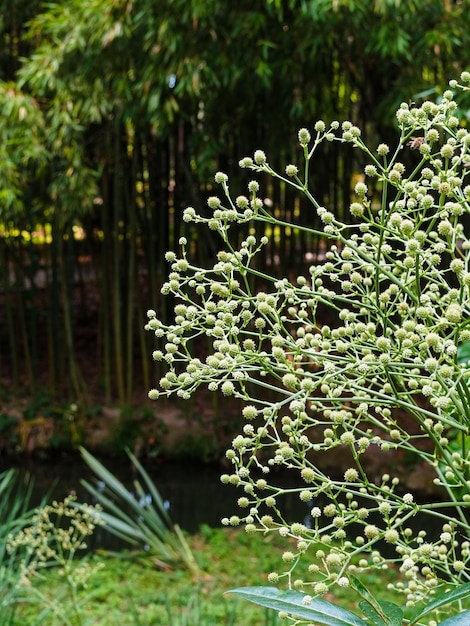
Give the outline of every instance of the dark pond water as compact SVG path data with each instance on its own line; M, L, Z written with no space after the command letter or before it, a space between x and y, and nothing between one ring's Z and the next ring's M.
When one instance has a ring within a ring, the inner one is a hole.
M189 533L197 532L203 524L215 528L221 526L221 519L241 512L236 500L243 494L242 490L220 483L220 475L226 471L218 466L213 466L156 461L144 465L166 503L172 520ZM60 460L36 461L25 459L15 465L23 472L28 472L34 479L34 487L33 504L39 503L46 493L50 494L48 500L55 498L60 499L73 492L77 494L79 500L90 502L91 496L81 484L81 478L96 485L97 477L79 456L61 458ZM127 457L117 458L99 459L131 492L133 482L137 477L134 469ZM309 504L300 502L298 495L288 494L283 497L280 507L288 521L303 521L308 524ZM97 531L93 537L92 548L101 547L116 550L125 546L102 529ZM410 525L416 530L427 530L429 539L440 530L434 520L428 516L423 519L410 520ZM286 487L300 487L293 484L291 476L280 473L275 476L276 485ZM6 469L9 465L0 462L0 471ZM316 502L321 508L326 502Z
M220 475L226 471L215 465L191 464L157 461L144 466L167 505L172 521L190 533L196 532L201 526L220 527L222 519L241 512L236 500L243 495L242 490L220 483ZM45 494L50 493L48 500L62 498L75 491L80 501L91 501L91 496L81 484L81 478L92 484L96 484L97 477L78 455L57 460L33 461L25 459L15 464L22 473L29 473L34 479L33 504L39 503ZM119 459L113 458L99 458L103 465L127 487L132 491L133 480L139 479L130 461L124 457ZM300 521L308 512L308 506L301 503L297 496L285 496L282 506L283 510L293 520ZM280 485L289 486L289 477L280 475L275 482ZM9 466L5 463L1 463L0 470L4 470Z

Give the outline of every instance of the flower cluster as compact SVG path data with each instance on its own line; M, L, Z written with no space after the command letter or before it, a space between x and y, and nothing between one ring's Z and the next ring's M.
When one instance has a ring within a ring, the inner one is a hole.
M20 582L30 598L58 615L62 615L66 605L61 606L60 597L55 589L52 595L34 585L44 569L54 567L70 592L73 605L76 601L76 589L86 588L89 577L102 567L102 563L91 564L84 560L74 561L77 552L87 548L86 540L92 535L98 525L103 525L99 507L86 505L79 508L76 504L76 497L70 495L61 502L55 501L38 509L32 517L30 525L7 538L7 550L20 558L21 577Z
M312 264L296 281L258 274L254 260L268 242L268 234L258 239L250 233L238 248L231 244L230 225L257 221L275 227L282 226L260 198L258 181L249 182L247 195L231 198L226 174L217 173L215 179L221 187L221 197L209 197L210 217L200 216L193 207L185 211L184 220L202 223L220 234L223 246L212 269L196 268L188 258L186 241L181 239L181 255L166 254L172 270L162 292L176 296L174 323L165 324L150 310L146 327L161 343L153 358L167 363L167 371L149 397L175 394L186 399L200 386L243 400L244 427L226 454L232 468L221 480L240 489L239 513L223 520L226 525L245 527L246 532L276 532L290 540L279 569L268 576L272 584L285 577L290 587L324 594L332 584L349 585L350 577L366 569L396 565L403 576L398 585L412 604L432 594L446 580L456 584L470 579L469 525L463 512L470 502L469 409L469 370L459 356L460 347L470 340L470 240L461 218L470 212L470 132L461 124L453 93L448 89L438 103L425 102L420 108L403 104L396 114L400 135L396 148L381 144L373 151L366 146L357 127L349 122L316 123L313 132L302 128L298 135L304 165L288 164L282 174L275 172L262 150L240 161L240 167L277 177L307 196L321 221L321 231L307 230L332 241L324 261ZM351 223L341 223L332 210L320 205L309 191L309 163L324 141L349 143L362 151L369 159L350 206ZM440 501L417 502L400 477L387 474L378 479L368 469L370 454L396 452L432 467ZM286 493L296 495L310 513L302 522L289 520L282 507ZM340 476L322 471L322 456L328 452L349 460L349 468ZM411 519L430 519L439 533L432 536L412 529ZM290 474L293 488L276 486L279 467ZM294 577L299 560L309 561L309 580ZM334 323L325 324L321 316L326 306ZM410 169L404 150L416 157ZM263 287L254 289L252 278L258 278ZM200 348L209 344L207 355L201 358Z

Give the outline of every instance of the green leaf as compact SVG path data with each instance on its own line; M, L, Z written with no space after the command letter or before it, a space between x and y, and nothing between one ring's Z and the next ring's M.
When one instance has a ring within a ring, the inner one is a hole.
M126 449L126 451L133 464L139 473L151 495L154 504L157 508L159 515L169 528L171 528L172 524L171 520L168 514L163 500L155 485L139 461L132 453L130 450Z
M369 619L375 626L401 626L403 622L403 611L399 606L394 603L385 601L380 601L377 603L379 608L378 610L365 600L362 600L359 605L365 617Z
M351 578L352 582L352 586L363 599L365 602L367 604L374 608L377 613L380 614L381 610L380 604L365 586L356 577L352 576Z
M105 521L106 527L112 534L133 544L139 543L148 545L158 555L159 559L168 563L182 560L194 574L199 572L199 568L192 552L179 527L173 524L165 508L164 502L153 481L135 456L127 449L127 454L143 482L143 486L138 480L134 481L134 493L130 492L126 486L122 483L93 456L84 449L79 448L85 461L105 485L104 492L98 490L86 481L80 481L88 491L105 510L99 516Z
M451 591L442 594L430 603L423 609L411 617L409 624L411 626L419 621L423 616L448 604L454 603L469 597L470 595L470 583L466 583ZM464 622L449 622L448 619L441 623L447 626L456 626L458 624L463 626ZM467 614L467 620L470 614L470 611L466 611L460 614L461 615ZM470 623L468 620L466 624Z
M366 618L372 622L376 626L387 626L387 624L384 620L379 614L374 607L371 606L368 602L363 600L359 602L359 607Z
M448 618L443 621L439 623L439 626L467 626L470 622L470 610L467 610Z
M457 357L457 362L459 365L468 364L470 361L470 341L466 341L458 346Z
M293 591L282 591L273 587L246 587L235 589L228 591L256 604L279 611L282 611L296 617L312 620L323 626L364 626L364 621L355 614L332 603L322 599L313 599L309 605L304 604L305 594Z
M386 601L378 601L366 587L361 583L359 579L352 577L352 587L364 599L358 604L363 613L371 622L377 626L401 626L403 619L403 611L397 604Z

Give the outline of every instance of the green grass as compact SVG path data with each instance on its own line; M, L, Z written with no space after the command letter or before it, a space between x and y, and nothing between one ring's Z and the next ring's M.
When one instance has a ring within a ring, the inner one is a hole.
M101 561L104 566L90 578L88 588L79 592L79 600L85 600L81 610L82 624L96 623L102 626L155 626L282 626L274 612L224 594L226 590L239 586L267 584L267 573L280 567L282 551L286 549L285 540L275 536L247 535L242 530L201 528L200 533L188 539L202 572L197 577L186 569L162 569L153 560L151 555L145 553L110 555L99 554L89 557L92 562ZM381 571L379 575L365 577L362 582L378 594L379 599L395 600L386 589L386 583L395 576L394 572ZM38 607L34 604L24 603L19 605L15 626L38 625ZM45 581L37 588L52 598L59 597L64 588L58 573L52 571L47 573ZM329 599L357 612L356 601L351 591L342 590L340 595ZM56 619L49 614L43 623L49 626L64 626L63 618Z

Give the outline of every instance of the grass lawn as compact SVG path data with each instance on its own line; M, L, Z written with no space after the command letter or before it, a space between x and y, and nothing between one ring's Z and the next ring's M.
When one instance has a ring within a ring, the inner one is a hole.
M286 548L285 540L277 536L247 535L242 530L201 528L199 533L188 538L202 573L197 578L184 569L163 569L146 553L132 554L94 555L90 557L91 565L99 561L104 565L89 580L88 588L79 592L78 597L83 603L80 612L82 622L70 618L70 624L100 624L104 626L150 625L179 626L280 626L281 622L275 612L254 605L223 593L228 589L240 586L267 584L267 574L280 567L282 553ZM68 596L61 597L64 591L64 585L56 571L47 572L46 580L38 586L39 591L68 610L71 601ZM394 600L401 604L403 598L392 597L386 589L387 584L396 574L391 570L364 577L361 581L376 591L380 599ZM17 626L27 626L39 623L40 608L36 603L24 602L19 605L14 623ZM343 590L334 598L328 595L327 599L336 600L344 607L356 610L356 600L351 591ZM55 617L49 614L43 623L52 626L67 624L63 615Z

